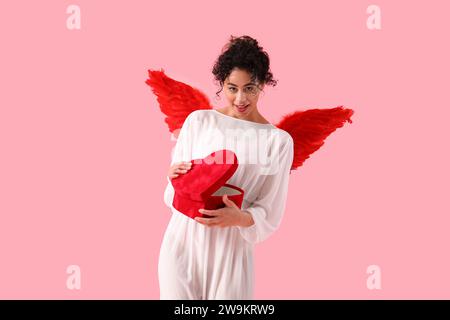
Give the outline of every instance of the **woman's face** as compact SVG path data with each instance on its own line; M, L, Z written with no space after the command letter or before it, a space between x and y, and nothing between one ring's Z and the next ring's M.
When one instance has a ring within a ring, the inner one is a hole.
M251 80L251 76L247 71L235 68L225 80L224 83L224 92L229 104L228 107L231 115L242 119L249 118L253 118L254 114L258 113L257 108L257 102L259 98L260 91L263 89L264 85Z

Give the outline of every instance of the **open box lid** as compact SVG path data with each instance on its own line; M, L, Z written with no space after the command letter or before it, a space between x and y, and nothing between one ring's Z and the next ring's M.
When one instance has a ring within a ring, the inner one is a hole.
M238 160L236 155L232 150L223 149L211 153L206 157L202 159L195 159L191 160L192 165L190 170L171 180L173 186L177 193L187 198L198 201L202 201L208 198L225 184L231 177L237 169L238 165Z

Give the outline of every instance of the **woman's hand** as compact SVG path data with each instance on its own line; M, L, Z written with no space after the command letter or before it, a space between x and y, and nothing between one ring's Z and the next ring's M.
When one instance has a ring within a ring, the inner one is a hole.
M211 218L197 217L194 219L198 222L204 225L211 227L215 226L220 227L239 226L248 227L254 224L253 218L251 217L250 213L240 210L238 206L225 195L224 195L222 199L226 206L226 207L215 210L198 209L200 213L212 216Z
M184 174L188 172L188 170L190 170L192 166L192 163L190 162L177 162L179 163L175 163L171 166L170 167L167 175L169 178L170 179L175 178L179 176L179 174Z

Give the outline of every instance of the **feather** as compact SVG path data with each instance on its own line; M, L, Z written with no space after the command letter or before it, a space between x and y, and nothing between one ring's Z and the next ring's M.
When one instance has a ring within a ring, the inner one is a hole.
M294 158L291 170L295 170L303 164L305 160L309 158L311 154L318 150L324 144L324 140L333 132L338 128L343 126L346 121L352 123L350 118L354 112L352 109L347 109L341 106L327 109L312 109L301 111L297 111L283 116L280 122L275 126L288 132L294 140Z
M173 131L179 131L188 115L195 110L204 109L212 109L212 107L207 96L203 92L184 83L175 80L167 76L161 67L161 71L148 70L149 78L144 82L150 86L153 92L156 96L161 110L166 116L165 121L167 124L171 133L176 133Z

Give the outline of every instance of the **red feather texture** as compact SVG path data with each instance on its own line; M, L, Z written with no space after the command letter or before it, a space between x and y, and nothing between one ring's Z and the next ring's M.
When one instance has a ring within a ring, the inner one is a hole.
M161 110L166 116L165 121L169 127L169 131L178 136L178 132L174 132L181 128L185 120L190 113L199 109L213 109L207 97L203 92L184 83L175 80L167 76L161 67L161 71L148 70L149 78L144 82L149 85L156 96Z
M333 132L338 128L343 126L346 121L352 123L350 118L354 112L352 109L347 109L341 106L328 109L311 109L303 111L298 111L285 115L282 119L276 126L286 131L292 136L294 143L294 158L291 170L295 170L302 165L305 160L309 158L309 156L320 148L324 144L324 140Z

